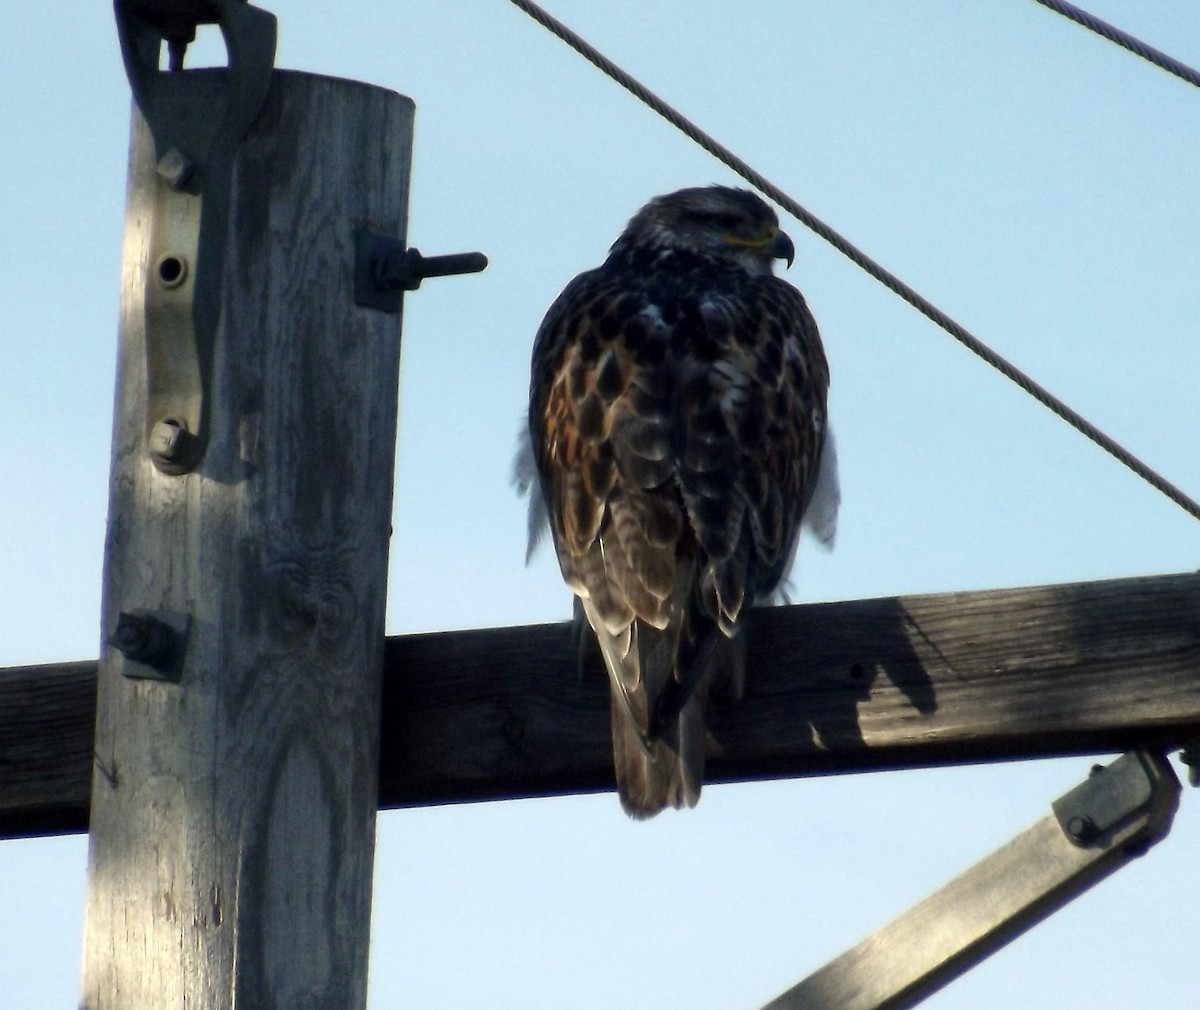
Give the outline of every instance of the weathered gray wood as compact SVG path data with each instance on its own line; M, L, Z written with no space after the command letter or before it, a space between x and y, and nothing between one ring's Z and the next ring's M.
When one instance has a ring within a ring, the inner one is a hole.
M707 780L727 781L1120 750L1142 743L1168 746L1200 733L1200 575L1190 574L1033 588L870 600L758 610L748 618L747 695L737 707L713 713ZM597 655L581 686L569 628L561 625L423 636L389 640L389 658L405 673L385 689L380 799L386 804L428 803L612 788L606 681Z
M896 598L777 608L751 615L747 696L738 707L715 719L710 776L732 780L1123 750L1138 744L1174 746L1200 733L1200 575L1185 574L1027 589ZM612 788L606 681L597 664L579 680L569 625L559 624L389 638L385 655L379 803L390 807ZM94 667L87 663L0 671L0 837L85 828L87 799L77 770L89 760Z
M1146 807L1083 848L1070 840L1054 815L1046 817L763 1007L772 1010L907 1010L1144 852L1168 833L1181 789L1168 763L1159 758L1144 760L1153 783Z
M91 791L97 663L92 661L46 666L35 666L0 669L0 838L50 833L87 830Z
M154 171L153 146L139 115L134 116L103 623L106 638L121 611L146 609L191 617L182 680L177 684L125 678L121 654L107 647L100 660L82 1006L88 1010L258 1007L363 1008L377 789L379 702L399 357L398 317L354 306L352 279L355 229L367 224L400 238L404 236L413 108L408 98L353 82L277 71L267 101L235 159L212 390L211 436L198 473L171 478L157 471L146 454L145 365L140 289L148 264L147 182Z

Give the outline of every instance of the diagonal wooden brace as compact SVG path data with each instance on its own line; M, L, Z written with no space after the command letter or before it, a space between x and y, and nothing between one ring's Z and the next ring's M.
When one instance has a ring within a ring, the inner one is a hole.
M766 1005L762 1010L902 1010L913 1006L1130 861L1167 834L1178 802L1180 785L1165 757L1146 751L1131 751L1105 768L1096 766L1088 780L1056 801L1054 811L985 859Z

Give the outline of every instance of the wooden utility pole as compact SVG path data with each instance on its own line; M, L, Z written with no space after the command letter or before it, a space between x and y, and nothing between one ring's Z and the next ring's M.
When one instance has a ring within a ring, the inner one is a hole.
M95 743L82 1008L364 1008L377 788L379 713L400 336L397 314L355 305L356 232L364 228L404 238L414 105L401 95L353 82L269 70L269 88L244 137L225 138L227 165L163 143L136 109L133 117L103 622ZM144 72L180 90L234 74L246 58L229 36L229 71ZM157 416L158 398L196 407L189 422ZM200 198L200 236L189 245L186 194ZM163 327L176 342L163 350Z
M91 828L82 1010L364 1009L376 806L463 801L611 787L605 675L581 685L566 625L383 639L395 437L400 295L427 276L483 269L478 253L426 260L404 241L413 108L406 97L353 82L273 71L274 20L239 0L115 0L127 67L135 91L103 617L104 650L98 662L0 671L0 837ZM1200 760L1200 575L1188 574L1111 582L758 610L747 620L749 693L734 713L714 713L708 749L714 782L1137 747L1054 803L1052 815L772 1003L770 1007L905 1007L1166 833L1179 791L1163 752L1183 747L1194 772ZM231 57L227 70L185 72L182 60L197 23L219 23ZM164 43L171 69L157 68Z

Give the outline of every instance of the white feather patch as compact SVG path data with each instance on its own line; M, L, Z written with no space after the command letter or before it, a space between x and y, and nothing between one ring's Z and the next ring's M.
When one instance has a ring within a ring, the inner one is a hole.
M512 482L519 495L528 495L527 542L526 561L527 565L549 527L549 516L540 484L527 420L522 419L518 437L518 443L512 470Z
M837 515L840 502L840 487L837 469L837 455L833 432L831 428L825 432L814 493L803 517L803 524L826 549L832 549L836 535Z

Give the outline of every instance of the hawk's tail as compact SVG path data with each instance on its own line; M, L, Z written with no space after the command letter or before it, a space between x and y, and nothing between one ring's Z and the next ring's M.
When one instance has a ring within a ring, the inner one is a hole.
M598 635L610 676L612 734L615 772L620 800L627 813L638 819L650 818L666 807L695 806L700 794L705 762L706 718L710 688L723 686L732 693L739 694L743 667L741 639L730 640L711 622L699 642L680 641L680 628L657 629L636 619L627 635L611 636L602 632Z
M654 739L648 739L629 718L614 688L611 707L614 762L618 791L622 807L632 818L643 819L651 817L667 807L693 807L699 799L704 768L706 725L701 698L691 697L677 716Z

